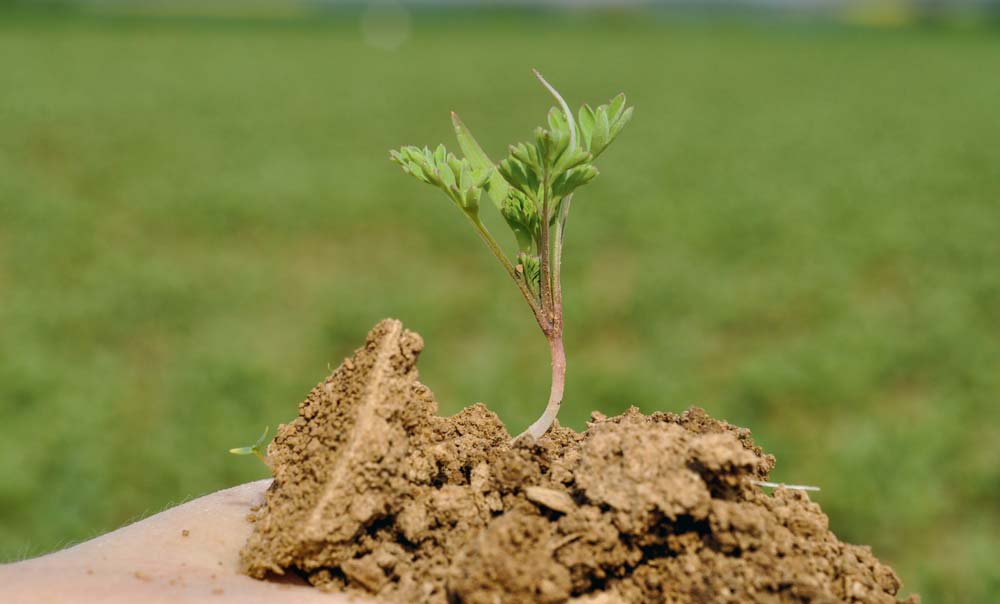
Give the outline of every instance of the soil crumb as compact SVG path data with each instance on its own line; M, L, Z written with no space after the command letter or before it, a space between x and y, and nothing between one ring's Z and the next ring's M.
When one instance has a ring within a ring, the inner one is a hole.
M749 431L709 417L703 410L645 415L633 408L617 418L595 413L583 434L557 426L537 442L513 442L498 417L480 403L447 418L439 417L432 392L417 380L416 360L424 345L421 337L389 318L375 326L364 345L307 395L294 422L281 426L267 453L275 476L241 555L243 571L255 578L293 571L321 589L374 595L387 602L458 604L848 603L897 604L901 581L865 547L842 543L829 531L827 518L805 493L777 488L771 496L751 481L766 480L775 460L753 444Z

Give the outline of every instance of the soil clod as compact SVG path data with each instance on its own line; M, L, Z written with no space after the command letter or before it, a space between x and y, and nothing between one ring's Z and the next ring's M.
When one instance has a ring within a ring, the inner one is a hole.
M645 415L634 408L615 418L596 413L583 434L556 425L539 441L513 443L499 418L480 403L442 419L431 391L418 381L416 362L424 341L396 320L383 320L370 332L366 343L311 392L292 423L281 426L267 453L276 476L241 555L244 572L256 578L295 571L321 589L361 592L392 602L439 604L497 604L808 603L896 604L900 580L866 548L842 543L829 530L826 517L804 492L778 488L771 496L752 482L766 480L775 460L753 444L749 431L714 419L701 410Z

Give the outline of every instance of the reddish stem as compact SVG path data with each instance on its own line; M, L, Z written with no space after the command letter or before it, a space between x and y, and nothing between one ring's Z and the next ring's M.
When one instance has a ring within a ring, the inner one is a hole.
M534 440L538 440L546 433L553 423L559 411L564 391L566 368L566 361L561 330L561 326L559 332L549 336L552 368L551 390L549 400L543 414L517 438L519 439L525 436L531 436Z

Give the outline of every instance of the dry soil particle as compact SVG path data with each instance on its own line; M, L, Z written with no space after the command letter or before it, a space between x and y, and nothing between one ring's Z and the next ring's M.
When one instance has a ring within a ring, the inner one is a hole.
M557 426L539 441L513 443L498 417L479 403L450 418L439 417L432 393L417 380L416 361L424 342L395 320L384 320L370 332L367 342L310 393L293 422L282 427L267 451L275 478L241 555L244 571L257 578L296 571L320 588L371 593L390 602L460 604L798 603L848 603L896 604L900 582L891 569L878 561L867 548L842 543L829 531L825 514L801 492L780 490L768 495L752 482L766 479L775 461L754 445L748 431L711 418L699 409L646 416L633 409L613 419L595 413L584 434Z

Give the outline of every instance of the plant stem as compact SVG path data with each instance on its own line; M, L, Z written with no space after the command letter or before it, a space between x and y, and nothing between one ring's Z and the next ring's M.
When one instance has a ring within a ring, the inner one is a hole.
M565 353L561 334L549 339L552 365L552 375L549 401L542 415L521 434L515 440L528 436L535 440L540 439L548 430L556 418L559 411L564 391L566 367Z
M556 222L552 248L551 276L543 274L540 279L542 284L548 283L550 277L550 294L551 330L541 327L549 342L552 370L550 396L543 414L520 435L515 440L528 436L535 440L540 439L549 429L557 417L561 404L565 388L566 360L563 339L563 315L561 289L561 260L565 227L571 201L571 194L562 201L558 218ZM545 244L539 245L543 260L548 261L547 206L547 199L543 206L545 210L542 231L542 240Z
M541 212L540 239L538 243L540 262L540 294L542 308L547 315L549 328L538 321L550 345L552 373L550 396L543 414L524 432L514 440L530 435L535 440L540 439L548 430L556 419L562 400L565 384L566 362L563 340L563 316L561 286L561 260L565 227L572 196L567 196L560 204L553 240L549 236L550 218L549 213L551 198L549 174L542 174L542 187L543 195ZM542 76L537 70L533 69L533 73L558 102L567 120L570 139L567 152L576 150L576 125L573 115L564 99Z
M561 261L562 238L568 206L560 214L560 218L557 222L555 237L556 262L553 266L554 287L547 291L544 285L548 280L548 270L540 279L543 290L549 295L549 308L540 307L536 298L527 286L526 280L520 278L516 270L478 216L467 215L482 240L501 263L514 281L531 308L541 329L549 341L551 358L552 374L549 400L543 413L530 427L517 438L529 435L535 440L541 438L548 430L558 415L564 391L566 367L566 360L562 337L562 322L561 293L558 306L553 305L551 291L561 291L558 278ZM540 249L542 261L548 262L547 228L543 226L542 240L546 242ZM544 205L547 211L547 199ZM563 203L569 202L569 197Z
M473 216L466 214L482 240L503 266L517 286L534 314L537 322L545 333L547 326L551 324L547 319L534 295L529 289L525 280L520 278L516 270L486 227L477 216Z
M557 332L561 337L563 316L561 286L561 261L566 223L572 199L572 193L562 200L559 215L556 224L555 239L553 247L552 268L553 308L553 322L557 327Z
M552 288L550 269L550 258L551 246L549 236L549 190L548 176L543 174L543 195L540 228L539 248L540 282L540 294L542 307L550 324L555 324L553 309ZM551 337L550 333L543 327L546 337Z

